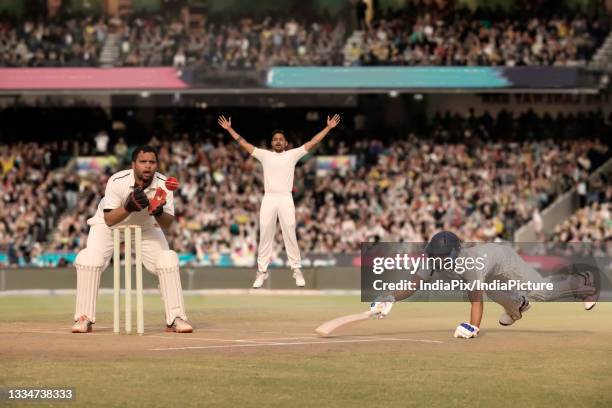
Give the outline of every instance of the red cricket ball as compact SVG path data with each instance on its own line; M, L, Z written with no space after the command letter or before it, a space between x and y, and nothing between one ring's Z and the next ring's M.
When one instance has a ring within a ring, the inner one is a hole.
M166 188L170 191L173 191L177 189L180 185L179 181L174 177L168 177L165 183Z

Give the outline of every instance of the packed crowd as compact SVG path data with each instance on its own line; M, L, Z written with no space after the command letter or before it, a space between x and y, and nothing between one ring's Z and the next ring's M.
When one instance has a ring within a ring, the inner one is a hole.
M612 242L612 170L596 178L584 188L580 187L578 189L583 205L577 212L560 224L556 226L551 236L553 242L571 243L572 242Z
M341 22L329 22L322 20L309 21L292 18L282 19L268 17L263 19L247 18L222 23L210 21L203 30L186 30L184 24L177 20L167 20L151 17L137 17L121 26L121 51L120 66L179 66L198 64L204 67L223 70L242 69L264 69L276 65L341 65L343 56L341 52L344 45L345 29Z
M347 63L366 65L408 65L497 66L549 65L564 66L583 66L608 34L608 26L605 19L596 17L590 18L580 13L565 12L558 15L552 15L532 13L521 8L515 13L488 14L481 12L473 13L464 8L455 8L452 4L440 7L424 2L407 4L405 9L390 13L383 18L376 19L364 30L361 40L350 41L347 45Z
M484 117L439 115L439 123L428 125L428 133L387 140L372 138L328 138L315 155L302 162L296 170L295 196L298 238L303 252L337 253L358 251L361 241L423 241L442 228L456 231L465 241L487 241L512 238L513 232L532 217L534 211L548 204L559 194L578 184L611 153L600 141L568 134L554 139L531 137L521 141L522 124L529 123L536 129L546 123L544 118L515 118L514 137L494 139L490 135L504 115L489 121ZM179 252L195 254L200 262L214 262L224 254L229 254L237 265L253 262L258 240L258 211L263 190L261 167L220 133L213 132L212 137L199 139L154 137L151 142L159 147L160 171L182 180L175 201L177 220L169 234L172 246ZM12 253L31 259L42 251L75 251L84 246L88 230L86 219L93 215L112 169L91 178L79 179L56 159L73 153L96 154L100 151L98 143L89 143L87 150L73 141L52 144L18 143L1 147L3 202L0 226L0 249L10 247ZM355 156L355 167L317 175L317 157L326 154ZM108 145L108 151L124 158L130 157L127 145L120 140ZM600 117L600 124L610 133L610 124ZM572 129L566 117L563 122Z
M64 168L61 157L72 155L71 144L66 142L61 146L57 144L22 143L10 145L0 145L0 190L2 194L0 198L0 252L7 253L7 263L16 263L19 257L23 257L26 264L31 262L49 248L49 235L54 231L61 217L68 212L78 210L85 198L79 192L80 181L75 175ZM70 234L75 234L77 230L71 230Z
M439 143L432 139L409 138L405 141L399 141L386 146L380 143L363 141L361 148L378 153L371 166L359 167L357 171L317 181L314 205L322 229L318 231L316 222L305 228L315 227L313 237L316 246L326 251L339 247L343 251L356 249L355 241L424 241L441 228L456 231L465 241L491 241L501 239L512 239L513 232L530 218L533 211L548 204L561 192L571 187L591 169L591 164L583 160L592 150L606 151L605 147L594 141L585 140L580 143L547 139L537 141L484 143L478 138L470 143Z
M612 196L607 201L601 202L594 202L587 206L582 208L561 224L556 227L552 237L555 242L600 242L612 240Z
M108 29L104 20L91 17L71 18L64 21L47 22L26 20L20 23L15 23L9 20L0 20L0 67L48 67L71 66L84 67L97 66L100 53L106 38Z
M451 2L439 7L444 2L407 2L404 8L384 12L378 10L375 18L363 31L361 38L347 40L350 34L346 18L315 15L253 17L249 16L226 18L210 15L202 28L187 27L181 18L161 13L135 14L123 17L64 17L50 21L34 20L19 21L0 19L0 66L22 67L95 66L100 64L101 51L108 39L109 50L118 47L119 57L113 63L118 66L175 66L196 65L215 70L262 70L271 66L382 65L503 65L507 66L536 65L576 66L585 64L609 32L604 12L587 14L564 10L556 14L541 14L540 10L550 10L550 5L528 10L520 6L515 11L495 12L488 10L470 11Z
M52 22L26 20L21 23L5 19L0 21L0 67L23 67L98 66L102 49L109 35L116 42L120 53L115 66L181 66L198 64L206 68L222 70L243 69L247 70L264 69L274 65L342 65L343 59L342 49L345 41L345 25L339 20L333 21L321 18L298 19L269 17L258 19L248 17L224 22L209 21L203 29L188 30L180 19L149 14L118 18L95 18L91 17L59 19Z

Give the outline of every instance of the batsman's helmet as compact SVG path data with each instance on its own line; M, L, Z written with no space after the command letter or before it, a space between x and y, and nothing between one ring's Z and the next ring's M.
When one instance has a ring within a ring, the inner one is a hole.
M430 257L456 257L461 247L461 241L457 235L448 231L442 231L435 234L430 240L425 247L425 253Z

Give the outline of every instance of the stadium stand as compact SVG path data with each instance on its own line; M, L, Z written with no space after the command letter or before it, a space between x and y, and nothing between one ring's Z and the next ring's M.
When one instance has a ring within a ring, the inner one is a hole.
M304 251L334 253L357 251L362 241L422 241L441 228L453 228L467 241L511 239L513 232L532 217L533 210L545 207L561 193L573 187L610 156L610 148L595 138L577 139L577 135L610 134L612 121L601 114L544 116L527 113L517 117L504 112L496 116L436 114L419 132L387 139L341 136L329 139L312 158L305 160L296 170L295 197L298 235ZM86 220L94 213L108 175L128 163L129 149L123 139L98 133L102 126L75 142L16 142L1 145L3 200L0 245L13 261L21 255L27 262L43 251L70 252L83 247L87 232ZM257 213L262 192L260 166L214 128L194 138L195 130L166 124L149 141L159 147L161 171L178 177L183 182L177 196L177 222L171 232L172 245L180 252L195 254L200 261L205 255L213 259L228 252L237 260L255 254L257 239ZM106 151L120 158L116 166L93 178L78 178L68 165L75 156L100 155ZM355 168L317 175L317 157L327 155L355 155ZM292 129L299 137L289 137L296 146L311 136ZM170 111L156 116L164 121L173 116ZM201 126L182 117L176 122ZM354 134L354 130L344 129L345 134Z
M345 48L347 65L445 65L454 66L473 65L532 66L536 65L561 66L585 66L598 47L602 44L609 30L609 25L604 12L597 14L592 9L589 14L560 9L558 4L552 7L541 2L519 2L514 13L491 10L470 10L464 6L456 6L452 1L440 7L434 2L409 2L405 8L388 12L370 23L367 27L352 34Z
M596 8L585 11L558 8L539 2L522 2L513 13L487 9L470 10L453 2L439 7L436 2L408 2L404 9L379 10L375 19L367 24L360 23L361 29L350 33L346 19L318 15L306 16L239 16L221 19L210 16L205 23L192 27L178 16L143 12L111 17L81 17L61 16L49 21L0 19L0 66L17 67L96 66L176 66L195 65L217 70L263 70L273 66L380 65L493 65L516 66L528 65L585 66L609 33L609 22Z
M583 206L570 217L560 224L556 226L550 238L554 242L607 242L612 243L612 172L605 172L588 183L581 198Z

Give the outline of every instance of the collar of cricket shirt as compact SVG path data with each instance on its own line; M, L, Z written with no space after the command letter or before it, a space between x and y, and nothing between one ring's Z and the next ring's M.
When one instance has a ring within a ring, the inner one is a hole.
M161 179L158 174L158 172L155 172L152 179L151 183L144 189L145 193L153 190L157 190L157 187L159 187L158 183ZM130 183L130 189L134 190L135 184L134 170L130 168L130 173L129 177Z

